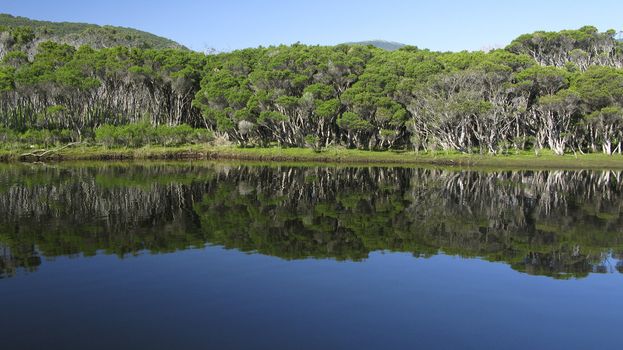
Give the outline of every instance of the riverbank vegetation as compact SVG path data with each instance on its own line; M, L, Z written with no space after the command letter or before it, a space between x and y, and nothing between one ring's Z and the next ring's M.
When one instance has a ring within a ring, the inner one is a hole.
M319 165L323 163L340 164L347 166L363 165L394 166L404 167L429 165L453 167L497 168L520 169L623 169L623 155L591 154L567 154L560 156L548 150L536 155L531 150L514 153L499 154L492 156L486 154L437 151L421 152L398 150L376 151L349 149L342 147L328 147L319 152L309 148L292 148L270 147L241 148L234 146L213 146L201 144L170 146L147 145L142 147L123 146L115 147L70 144L48 148L20 148L0 150L0 161L28 161L111 160L226 160L250 162L274 162L281 164Z
M623 44L614 38L615 31L600 32L591 26L558 32L537 32L520 36L504 49L487 52L434 52L408 46L392 52L358 45L341 45L330 47L300 45L255 48L211 55L184 50L117 47L97 49L48 41L39 43L34 55L31 49L37 33L28 26L0 27L0 141L12 140L28 147L47 147L51 144L78 142L99 147L139 147L147 145L175 146L208 142L215 139L242 147L308 148L317 151L341 147L358 150L476 154L548 154L621 153L623 136Z

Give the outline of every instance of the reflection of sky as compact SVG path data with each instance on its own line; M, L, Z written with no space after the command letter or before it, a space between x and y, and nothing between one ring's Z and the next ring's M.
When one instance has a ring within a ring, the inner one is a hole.
M0 281L0 324L5 344L20 344L23 348L62 343L65 348L77 348L88 344L90 348L138 347L163 348L295 348L299 349L338 348L535 348L597 348L617 345L619 312L623 306L623 274L593 275L586 279L564 281L518 273L505 264L440 255L425 259L416 259L410 254L376 252L363 262L338 262L331 260L288 260L209 247L161 255L143 254L139 257L122 259L104 255L88 258L56 258L54 263L45 262L38 272Z
M615 258L612 254L609 254L603 261L601 266L597 267L595 272L603 272L614 273L618 272L617 267L623 266L623 261L620 259Z
M592 264L592 273L603 274L623 273L623 269L619 271L623 266L623 260L615 257L612 253L607 253L599 264ZM0 262L3 262L5 266L9 266L14 263L11 248L0 241ZM47 258L47 262L52 263L58 258L54 257L46 257L44 253L36 246L34 246L32 257L37 257L39 262L44 262ZM151 254L147 251L126 254L122 259L132 256L136 256L139 257L144 255ZM573 273L556 272L556 275L562 278L566 276L573 278ZM12 272L19 274L25 272L25 268L18 266L12 266L16 270ZM13 276L13 274L6 275L6 271L2 271L3 264L0 264L0 278ZM370 254L395 254L389 251L384 252L374 252ZM84 258L84 255L80 254L72 255L73 258ZM95 254L100 255L107 255L105 251L100 250ZM30 266L34 271L40 269L40 266L38 265ZM439 255L450 257L441 251L440 250ZM80 263L85 259L80 259L76 263ZM188 249L197 249L193 247L188 247ZM460 259L464 259L458 256L456 257ZM302 258L298 260L307 260Z

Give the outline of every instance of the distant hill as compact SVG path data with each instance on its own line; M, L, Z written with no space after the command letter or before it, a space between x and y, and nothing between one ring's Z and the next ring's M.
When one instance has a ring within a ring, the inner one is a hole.
M0 35L0 51L5 51L16 43L29 46L31 51L35 50L37 43L44 41L53 41L78 47L82 45L88 45L96 49L109 47L120 46L143 48L154 48L158 49L165 48L186 49L183 45L171 40L146 32L130 28L111 26L101 26L93 24L65 22L56 22L33 20L28 18L13 16L9 14L0 14Z
M384 49L390 51L394 51L399 49L402 47L406 46L406 44L396 42L380 40L372 40L370 41L350 42L345 44L354 45L365 45L363 46L371 45L378 48Z

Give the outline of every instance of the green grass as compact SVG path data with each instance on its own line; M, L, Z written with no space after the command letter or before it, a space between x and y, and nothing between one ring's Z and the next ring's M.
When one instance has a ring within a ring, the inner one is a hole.
M29 151L22 149L0 150L0 159L7 161L21 160L25 161L48 160L129 160L166 159L222 159L270 162L341 163L390 164L401 165L416 164L430 164L446 166L477 167L541 168L566 168L573 169L588 168L623 169L623 155L608 156L603 154L572 155L557 156L549 152L543 152L538 156L531 152L495 156L449 152L439 152L419 153L407 151L370 151L336 148L316 152L311 149L291 148L242 148L226 146L190 145L177 147L149 146L138 148L108 148L101 146L78 146L65 149L55 154L41 159L20 156Z

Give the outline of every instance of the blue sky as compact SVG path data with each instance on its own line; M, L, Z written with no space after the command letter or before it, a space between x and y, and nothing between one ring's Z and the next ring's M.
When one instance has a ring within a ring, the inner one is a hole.
M290 44L298 41L307 44L336 44L341 42L380 39L401 42L435 50L450 51L475 50L506 45L518 35L537 30L555 30L575 28L588 24L597 26L601 30L611 29L623 30L623 0L607 0L579 1L569 0L534 0L512 1L493 0L453 1L444 0L428 1L309 0L303 2L280 0L232 0L214 1L184 0L169 1L157 0L143 1L121 0L0 0L0 12L44 20L85 22L133 27L173 39L195 50L202 50L210 47L221 51L275 44Z

